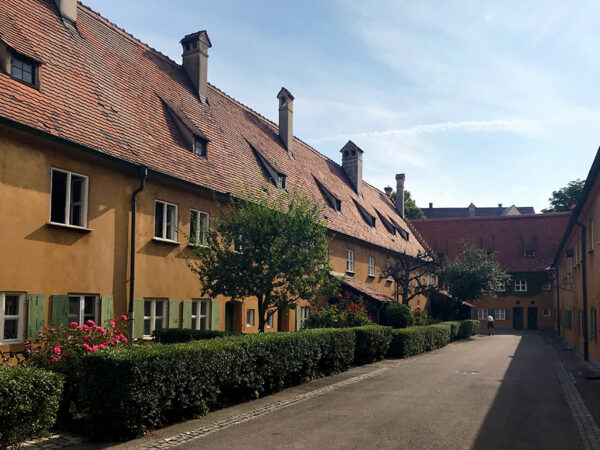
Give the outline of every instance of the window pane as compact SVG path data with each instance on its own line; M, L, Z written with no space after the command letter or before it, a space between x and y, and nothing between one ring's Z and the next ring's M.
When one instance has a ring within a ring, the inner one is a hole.
M12 66L13 70L18 69L20 69L19 70L23 68L23 61L15 55L12 55L11 59L12 63Z
M197 315L197 306L198 306L197 302L193 301L195 302L192 302L192 315L195 316Z
M32 84L33 84L33 79L32 74L25 71L23 71L22 74L22 80L27 83Z
M84 314L87 315L93 315L95 311L95 306L96 298L93 296L86 296L84 302Z
M204 315L204 317L207 313L207 302L202 301L200 305L201 305L201 315Z
M149 319L145 319L144 322L144 335L150 335L151 333L151 320Z
M198 213L195 211L191 211L190 214L190 238L193 239L197 239L197 217Z
M4 324L4 333L3 340L14 340L18 339L18 319L5 319Z
M15 295L6 295L5 298L5 315L8 316L14 316L19 315L19 296Z
M81 218L82 220L82 213L81 215L82 210L81 205L73 204L71 205L70 216L70 225L78 226L82 226L83 224Z
M51 222L65 223L66 191L67 174L59 171L52 171L52 179L51 186L52 184L51 205Z
M161 316L160 318L156 318L155 323L155 330L162 329L163 327L163 319Z
M167 219L166 234L165 238L170 239L174 239L174 234L175 236L174 230L176 218L175 220L175 206L171 205L167 205Z
M196 318L192 318L191 326L194 330L198 329L197 324L198 323Z
M200 330L205 331L203 330L207 330L207 320L205 316L203 319L200 319Z
M83 178L76 175L71 175L71 202L81 202L82 198Z
M144 316L150 316L151 314L152 301L145 301L144 304Z
M158 237L163 238L162 232L163 226L163 217L164 203L160 202L156 202L155 205L155 237Z
M79 297L69 297L69 314L78 318L79 316L79 305L80 305L79 301Z

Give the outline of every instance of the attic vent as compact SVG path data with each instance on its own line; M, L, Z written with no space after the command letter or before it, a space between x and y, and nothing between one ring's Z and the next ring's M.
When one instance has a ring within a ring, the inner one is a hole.
M337 212L341 212L341 200L334 195L313 175L313 177L327 204Z
M535 254L534 250L526 250L525 253L525 258L532 258L536 255Z
M393 224L397 231L400 235L405 241L409 241L409 233L405 230L393 220L394 219L389 218L392 224Z
M376 225L376 218L370 214L367 210L355 201L354 202L361 215L365 221L368 225L374 228Z
M274 163L268 159L251 144L248 141L248 143L258 159L271 180L277 188L286 190L286 176L281 169L278 168L275 163Z
M384 215L380 213L376 208L375 210L381 221L385 227L392 235L396 235L396 227L387 219L386 219Z
M210 141L194 123L185 115L181 109L177 107L170 101L163 99L159 96L172 118L185 141L189 150L199 156L206 157L208 152L208 144Z

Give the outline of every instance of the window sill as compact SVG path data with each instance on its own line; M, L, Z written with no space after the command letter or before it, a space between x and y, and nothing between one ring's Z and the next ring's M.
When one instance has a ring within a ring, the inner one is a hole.
M370 274L369 273L368 278L375 278L375 275L374 274Z
M180 242L168 239L153 237L152 240L158 243L166 244L176 246L180 245Z
M355 273L354 271L347 270L346 273L347 274L352 276L356 274Z
M188 247L193 248L208 248L208 245L192 243L190 243L192 242L188 243ZM169 242L171 242L170 240Z
M46 224L51 227L67 229L76 231L85 232L85 233L93 231L92 229L85 227L66 224L62 223L52 222L47 222Z

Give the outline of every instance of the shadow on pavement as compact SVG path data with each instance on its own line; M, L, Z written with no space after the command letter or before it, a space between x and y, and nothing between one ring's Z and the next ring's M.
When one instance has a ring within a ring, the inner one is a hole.
M519 335L521 338L505 374L500 383L497 393L480 429L473 447L475 450L505 449L574 449L583 448L579 433L564 395L553 364L553 352L538 332L534 331L496 330L496 336L491 336L490 340L505 334Z

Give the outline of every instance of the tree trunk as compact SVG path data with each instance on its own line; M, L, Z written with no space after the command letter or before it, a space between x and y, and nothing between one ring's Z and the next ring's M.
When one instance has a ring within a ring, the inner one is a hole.
M264 328L266 323L265 316L264 302L265 296L263 295L259 297L257 295L258 303L258 331L260 332L264 332Z

